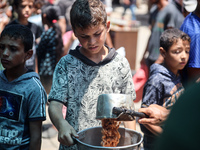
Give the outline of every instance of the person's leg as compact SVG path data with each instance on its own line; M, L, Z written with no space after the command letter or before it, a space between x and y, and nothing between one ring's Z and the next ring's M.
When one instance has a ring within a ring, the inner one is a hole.
M123 18L125 15L126 11L129 7L129 5L127 5L123 4L124 10L122 16Z
M130 8L132 16L132 20L136 20L135 12L136 8L136 5L135 4L131 4L129 8Z

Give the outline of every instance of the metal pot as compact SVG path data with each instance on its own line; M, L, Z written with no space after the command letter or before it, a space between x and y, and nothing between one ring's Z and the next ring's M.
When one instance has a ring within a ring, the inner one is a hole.
M104 149L111 150L122 150L120 149L127 150L138 150L140 149L140 145L143 139L142 135L138 132L130 129L119 127L119 129L118 130L121 136L120 141L117 147L102 147L101 144L102 132L101 134L102 127L92 127L78 132L79 137L78 139L76 138L77 143L78 147L79 150L106 150Z
M103 95L99 95L97 103L96 118L97 119L117 119L119 115L113 114L113 107L125 107L125 108L134 110L134 103L132 97L131 99L131 95L121 94L101 94Z
M97 119L114 119L118 121L132 121L136 118L134 117L142 117L140 118L148 117L146 114L139 112L134 111L134 103L132 97L131 99L131 95L123 94L115 94L111 93L113 94L105 94L99 95L97 103L96 118Z

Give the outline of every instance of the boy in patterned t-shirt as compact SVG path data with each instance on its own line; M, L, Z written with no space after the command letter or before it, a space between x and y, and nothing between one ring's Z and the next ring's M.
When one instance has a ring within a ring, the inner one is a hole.
M53 123L58 130L58 139L61 144L59 149L77 149L76 146L69 146L74 144L71 136L78 137L77 132L87 128L101 125L101 121L95 119L96 115L96 106L98 97L100 94L113 93L130 94L133 100L136 97L132 79L131 70L128 62L126 58L116 53L115 50L104 45L106 39L106 35L109 31L110 23L107 19L106 12L104 6L100 0L79 0L74 2L70 14L71 24L75 35L80 42L81 46L77 46L75 50L70 50L69 54L61 58L55 69L52 87L48 98L50 102L49 109L49 114ZM125 122L125 127L135 129L135 121ZM66 118L63 120L62 109L63 103L67 108Z

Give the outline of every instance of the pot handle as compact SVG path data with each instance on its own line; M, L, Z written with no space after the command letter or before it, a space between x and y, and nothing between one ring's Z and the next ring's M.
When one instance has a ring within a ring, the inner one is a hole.
M149 116L144 113L140 112L137 112L133 110L129 110L125 108L119 107L113 107L113 113L119 116L122 112L123 113L131 116L134 117L134 116L142 118L148 118Z

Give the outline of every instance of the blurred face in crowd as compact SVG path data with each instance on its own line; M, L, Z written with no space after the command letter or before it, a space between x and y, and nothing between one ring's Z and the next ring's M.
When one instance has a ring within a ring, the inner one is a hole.
M21 3L19 3L19 7L18 5L16 12L17 10L18 16L18 18L21 20L28 20L28 19L32 14L34 4L34 0L21 0Z
M150 3L153 4L159 4L157 3L161 0L150 0Z

